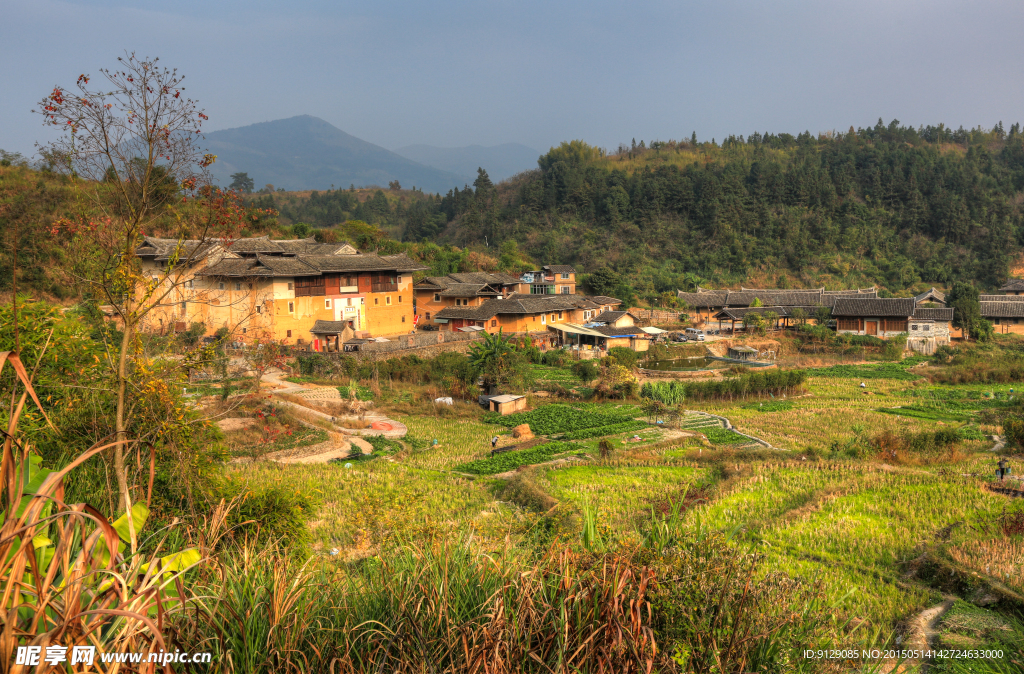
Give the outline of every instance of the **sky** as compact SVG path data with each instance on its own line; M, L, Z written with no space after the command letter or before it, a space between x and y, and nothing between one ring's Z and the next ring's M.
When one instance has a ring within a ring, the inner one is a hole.
M700 140L750 133L843 130L895 119L913 126L942 123L955 128L1024 121L1024 39L1024 1L889 0L648 2L499 1L369 2L274 0L162 0L0 0L0 149L33 155L35 143L49 140L32 107L57 84L72 86L80 73L96 75L126 51L153 57L185 74L188 95L199 100L209 117L208 131L305 114L316 116L355 136L390 149L416 143L448 147L518 142L542 151L562 141L576 138L613 150L620 142L679 139L695 132Z

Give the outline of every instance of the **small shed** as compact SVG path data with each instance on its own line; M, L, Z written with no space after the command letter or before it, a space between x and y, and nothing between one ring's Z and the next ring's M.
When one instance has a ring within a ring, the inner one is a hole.
M756 360L758 353L756 349L746 346L730 346L728 350L728 357L737 360L744 360L751 361Z
M507 395L492 396L489 401L489 409L502 415L508 415L525 409L527 402L526 397L521 395Z

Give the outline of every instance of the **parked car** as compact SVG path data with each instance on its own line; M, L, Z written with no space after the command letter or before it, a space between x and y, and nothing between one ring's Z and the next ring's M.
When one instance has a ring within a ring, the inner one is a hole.
M705 341L705 335L703 331L695 328L687 328L684 333L687 340L690 341Z

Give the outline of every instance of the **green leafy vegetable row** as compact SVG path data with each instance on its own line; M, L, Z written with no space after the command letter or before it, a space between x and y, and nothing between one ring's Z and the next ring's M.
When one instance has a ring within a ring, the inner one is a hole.
M483 421L509 427L526 423L535 434L546 435L571 432L620 423L633 419L636 410L613 412L594 410L586 410L566 405L551 404L543 406L534 411L517 413L504 416L494 413L485 413Z
M579 440L616 434L644 429L649 426L646 422L635 420L631 420L625 422L567 433L560 438L563 440Z
M454 471L479 475L489 475L505 472L526 465L541 463L549 460L560 454L564 454L580 449L577 445L566 442L552 442L524 450L507 452L490 457L455 466Z

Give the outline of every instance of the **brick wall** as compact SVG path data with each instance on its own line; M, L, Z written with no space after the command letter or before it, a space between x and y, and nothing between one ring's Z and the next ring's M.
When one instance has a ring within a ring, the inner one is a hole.
M431 358L443 352L466 353L473 345L483 340L478 333L458 333L426 332L393 338L388 342L371 342L360 345L359 351L338 353L334 352L324 353L327 357L351 356L357 359L384 359L414 354L423 358Z

